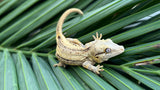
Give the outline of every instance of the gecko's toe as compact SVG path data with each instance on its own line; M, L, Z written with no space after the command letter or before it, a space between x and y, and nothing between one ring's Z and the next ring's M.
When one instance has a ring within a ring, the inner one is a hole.
M99 75L101 73L98 71L95 73Z
M64 63L60 62L57 64L52 65L55 67L59 66L63 66L65 69L66 65Z
M52 66L56 67L60 65L59 64L55 64Z
M66 68L66 65L63 65L64 68Z
M95 72L96 74L100 74L100 71L104 71L105 70L101 68L103 68L103 66L97 65L96 68Z

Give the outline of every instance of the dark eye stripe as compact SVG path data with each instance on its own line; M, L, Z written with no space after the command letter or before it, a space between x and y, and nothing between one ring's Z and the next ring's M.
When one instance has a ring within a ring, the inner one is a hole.
M105 52L102 52L95 54L95 56L102 54L106 53Z
M106 48L105 51L106 52L100 52L96 54L95 55L95 56L106 53L110 53L111 51L111 49L110 48Z

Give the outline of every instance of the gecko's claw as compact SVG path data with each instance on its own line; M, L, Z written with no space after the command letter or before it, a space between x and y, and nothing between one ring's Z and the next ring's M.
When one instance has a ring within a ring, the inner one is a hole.
M56 67L60 65L59 64L55 64L52 66Z
M99 71L103 71L105 70L101 68L103 68L103 64L102 66L98 65L97 65L95 69L94 68L94 72L97 74L101 74L100 73Z

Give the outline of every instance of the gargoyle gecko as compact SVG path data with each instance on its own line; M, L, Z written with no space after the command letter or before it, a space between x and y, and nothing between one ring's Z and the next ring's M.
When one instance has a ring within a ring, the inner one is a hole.
M87 69L92 71L97 74L100 74L99 71L103 71L102 66L99 65L95 66L93 65L96 63L101 63L108 60L110 58L120 54L123 52L124 52L124 47L117 44L111 41L113 40L109 39L105 39L107 40L102 39L101 41L102 35L101 33L99 36L97 32L95 37L94 35L93 37L95 40L85 44L85 45L81 43L78 39L66 38L65 37L62 32L62 26L66 17L71 13L74 12L76 12L80 14L84 14L83 13L80 9L72 8L73 9L69 9L63 13L63 14L60 18L57 25L56 32L56 40L57 44L56 51L56 56L60 62L59 63L54 65L55 66L61 66L65 67L67 65L77 65L82 66Z

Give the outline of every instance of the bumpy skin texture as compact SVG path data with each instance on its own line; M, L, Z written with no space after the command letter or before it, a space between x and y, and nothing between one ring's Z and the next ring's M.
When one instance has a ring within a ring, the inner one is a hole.
M77 65L82 66L87 69L92 71L97 74L100 74L99 71L103 71L102 66L99 65L95 66L93 65L96 63L101 63L108 60L110 58L120 54L123 52L124 52L124 47L114 43L111 39L101 40L102 36L102 34L98 35L98 33L95 34L97 35L92 37L95 39L95 40L85 44L84 46L78 39L66 38L65 37L62 32L62 26L66 17L71 13L74 12L76 12L80 14L84 14L83 13L80 9L72 8L73 9L69 9L65 12L63 14L60 18L57 25L56 32L56 37L57 45L56 52L56 56L60 62L59 63L54 65L55 66L61 66L65 67L67 65Z

